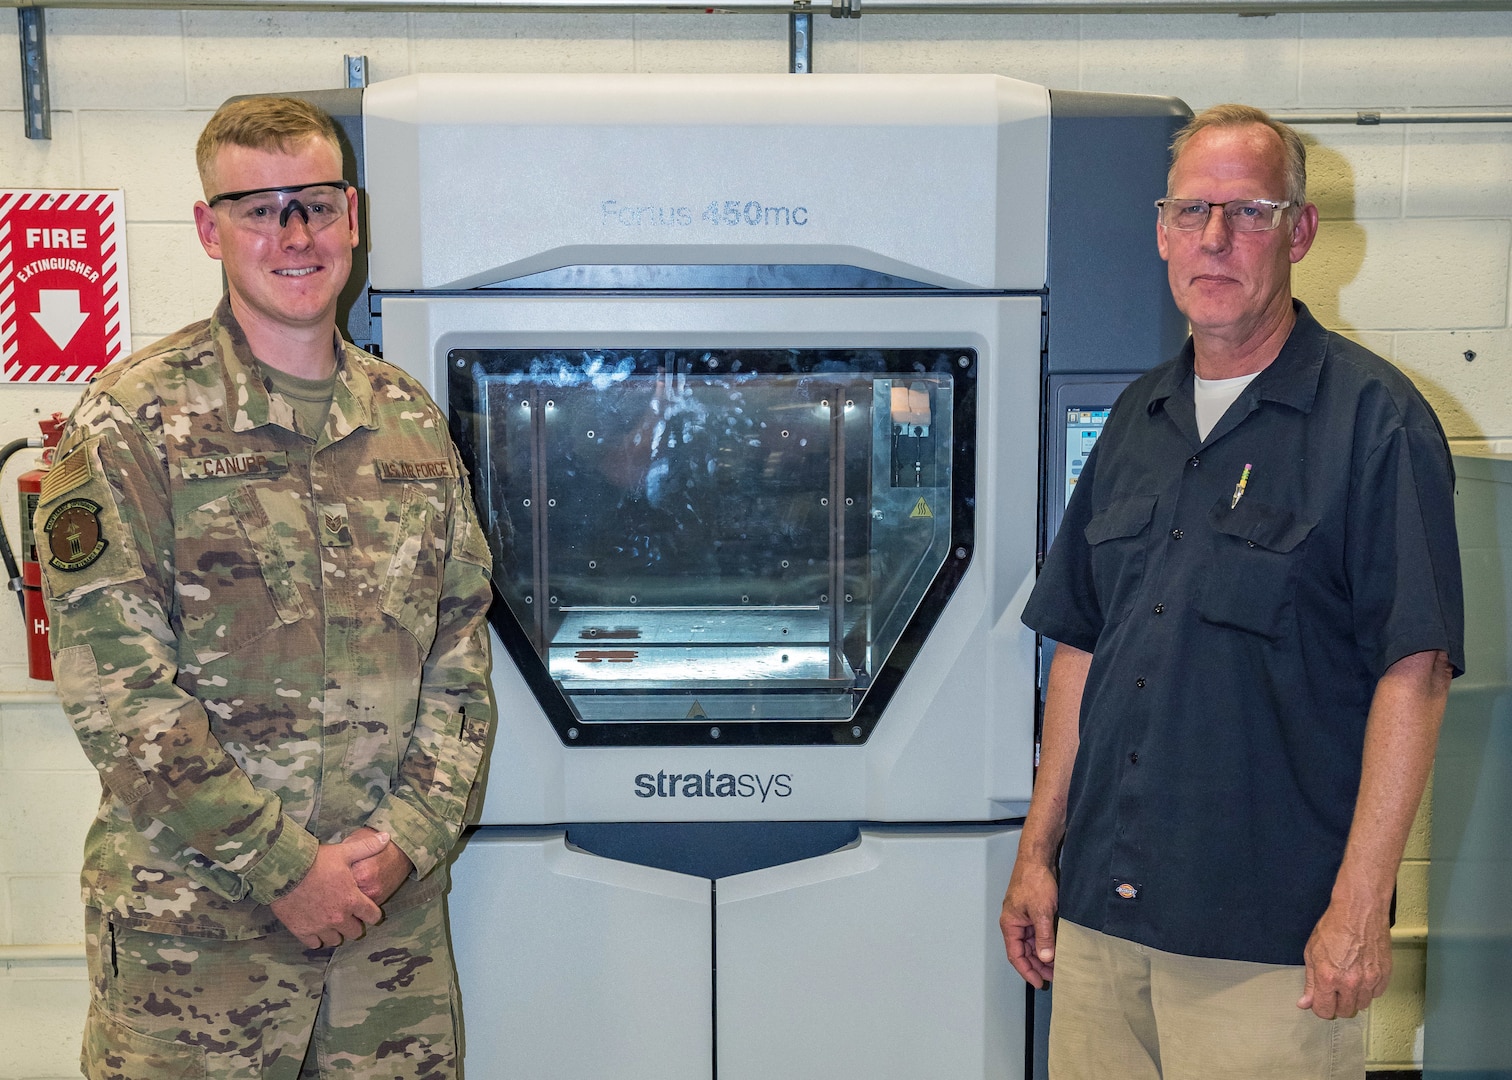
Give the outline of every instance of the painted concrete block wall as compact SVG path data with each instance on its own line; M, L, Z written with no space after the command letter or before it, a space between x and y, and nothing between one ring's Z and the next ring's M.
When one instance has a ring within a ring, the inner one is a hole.
M125 188L132 334L137 347L208 313L220 293L219 273L194 241L189 208L198 194L192 167L192 145L210 111L232 94L340 86L343 54L366 54L373 80L424 71L641 72L786 70L786 22L777 16L612 16L401 13L48 10L53 137L49 143L23 139L16 21L0 8L0 187L104 186ZM1512 108L1512 12L1245 17L1136 15L870 16L854 21L815 20L815 70L827 72L993 72L1061 88L1179 95L1194 107L1235 99L1278 110ZM1326 322L1397 362L1422 386L1454 438L1512 437L1512 296L1512 125L1304 127L1311 148L1312 193L1325 217L1318 246L1297 273L1297 290ZM0 958L0 1080L39 1080L77 1075L77 1033L87 998L81 954L28 959L26 946L75 945L82 939L75 884L79 849L99 788L47 688L26 678L19 611L0 615ZM1425 922L1428 823L1419 817L1401 876L1400 933L1392 991L1372 1008L1370 1057L1375 1068L1409 1067L1419 1059L1423 958L1416 936ZM0 442L34 431L36 418L71 407L79 388L0 386ZM15 475L23 453L0 482L0 514L16 529Z

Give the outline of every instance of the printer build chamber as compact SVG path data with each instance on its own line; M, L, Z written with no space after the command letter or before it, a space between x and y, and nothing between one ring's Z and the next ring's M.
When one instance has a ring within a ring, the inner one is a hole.
M866 738L914 654L898 644L922 642L971 555L975 445L953 433L974 430L975 353L969 349L450 349L449 395L456 431L495 557L493 622L516 664L561 691L547 712L563 740L591 744L631 738L641 743L852 742Z

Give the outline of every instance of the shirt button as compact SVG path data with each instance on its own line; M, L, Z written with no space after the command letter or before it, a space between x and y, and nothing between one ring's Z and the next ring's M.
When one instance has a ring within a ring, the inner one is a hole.
M1165 609L1163 603L1157 603L1153 609L1153 613L1157 615L1162 614Z
M1129 760L1131 764L1137 764L1139 759L1138 751L1129 753Z
M1171 535L1173 539L1179 540L1183 537L1183 533L1181 529L1177 528L1172 530Z
M1142 677L1137 679L1136 680L1135 684L1137 688L1144 688L1146 684L1146 680Z
M1189 465L1194 468L1198 467L1200 463L1200 460L1198 456L1194 456L1189 459Z

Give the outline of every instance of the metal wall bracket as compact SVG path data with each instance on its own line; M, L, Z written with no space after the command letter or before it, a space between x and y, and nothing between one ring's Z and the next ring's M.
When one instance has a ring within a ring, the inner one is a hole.
M26 138L37 140L51 140L50 101L47 76L45 18L44 9L37 7L18 7L17 11L23 90L23 113Z
M345 86L349 89L355 89L365 88L368 84L368 76L367 57L363 55L349 55L344 55Z
M862 0L831 0L830 14L832 18L841 19L859 19L862 14Z
M790 73L808 74L813 72L812 61L813 54L812 37L812 13L808 10L810 0L800 0L794 6L805 10L794 11L789 17L789 43Z

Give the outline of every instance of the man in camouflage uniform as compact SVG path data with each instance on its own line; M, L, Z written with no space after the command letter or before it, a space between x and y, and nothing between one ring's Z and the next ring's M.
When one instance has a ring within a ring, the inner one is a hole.
M210 120L197 149L207 201L195 204L196 231L208 254L223 263L230 289L213 315L106 369L87 390L65 433L37 510L59 694L105 790L87 842L83 878L92 996L81 1065L89 1078L358 1076L443 1077L456 1073L455 984L444 919L445 860L458 835L492 721L487 627L490 557L443 414L416 382L338 337L334 311L358 241L356 193L344 185L336 132L328 116L297 100L262 98L228 104Z

